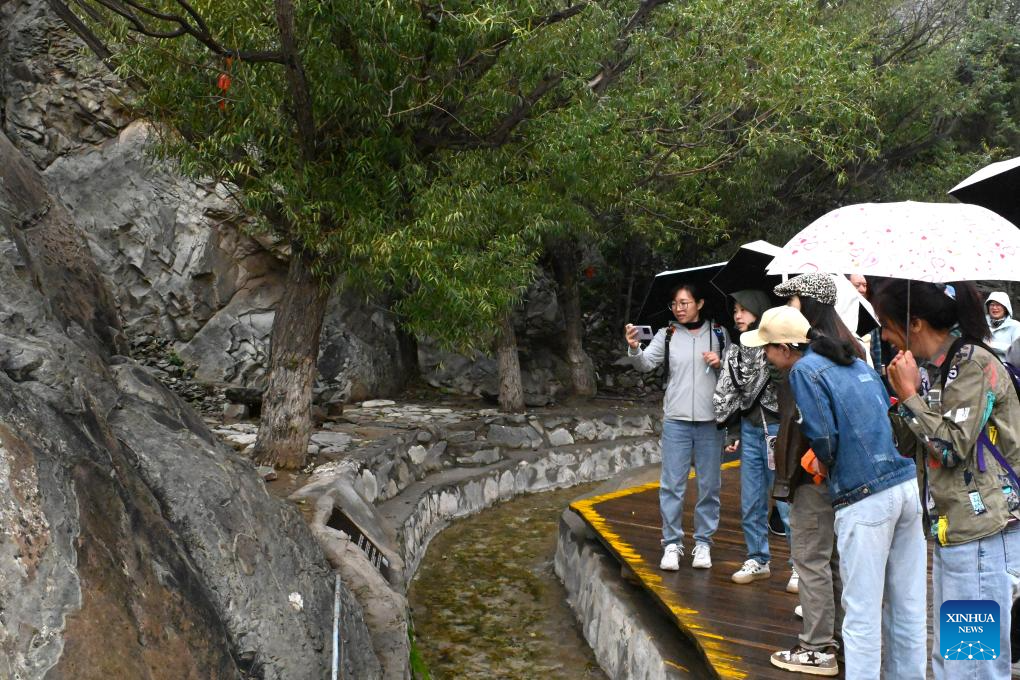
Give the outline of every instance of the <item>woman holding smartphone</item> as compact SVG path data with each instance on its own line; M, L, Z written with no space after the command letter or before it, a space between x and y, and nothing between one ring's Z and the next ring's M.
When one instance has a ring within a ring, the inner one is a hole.
M683 283L672 291L669 306L675 320L656 333L647 347L642 349L638 338L639 328L629 323L624 330L629 356L637 370L649 371L661 365L666 365L660 496L664 553L660 563L661 570L678 571L680 558L684 555L682 521L683 504L689 472L693 463L697 476L698 499L694 513L694 531L693 568L711 568L711 539L718 527L720 514L721 457L724 434L717 428L712 400L721 366L721 357L729 341L725 329L701 316L705 298L694 283Z
M1011 606L1020 585L1020 499L1016 483L1007 467L1017 470L1020 459L1020 403L1008 371L985 343L989 333L977 289L970 283L940 284L892 279L877 288L875 307L883 323L883 338L900 350L889 365L889 379L900 400L891 415L900 450L915 457L925 501L925 531L933 541L933 609L941 620L940 609L946 600L991 600L999 605L1000 654L993 660L947 660L938 622L933 627L935 645L930 656L935 680L963 677L979 680L1010 677ZM918 363L925 365L930 384L923 388Z

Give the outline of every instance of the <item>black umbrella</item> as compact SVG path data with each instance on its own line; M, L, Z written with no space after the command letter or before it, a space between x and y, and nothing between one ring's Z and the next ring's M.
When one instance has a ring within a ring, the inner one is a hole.
M764 291L771 296L773 288L784 280L781 275L768 275L765 268L782 249L764 240L760 240L741 246L716 276L712 280L713 285L723 293L728 295L740 290L752 289Z
M955 186L948 193L964 203L976 204L999 214L1020 227L1020 156L1012 159L989 164Z
M701 318L710 318L724 325L728 325L729 317L726 298L711 283L712 278L724 267L725 263L718 263L709 265L662 272L656 275L647 293L636 323L640 325L649 325L656 329L666 326L674 317L669 307L671 291L681 283L690 283L695 285L704 297L705 303L701 313Z

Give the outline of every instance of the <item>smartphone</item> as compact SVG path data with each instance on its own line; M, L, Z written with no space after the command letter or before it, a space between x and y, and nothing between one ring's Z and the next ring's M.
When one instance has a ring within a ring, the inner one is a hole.
M638 333L638 339L641 341L648 341L653 340L654 334L652 327L647 325L636 326Z

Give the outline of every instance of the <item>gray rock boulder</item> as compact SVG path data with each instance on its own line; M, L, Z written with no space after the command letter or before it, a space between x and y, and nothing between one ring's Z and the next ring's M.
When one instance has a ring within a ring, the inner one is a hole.
M510 426L494 424L489 427L486 438L490 444L513 449L536 448L542 444L542 438L534 428L529 426Z
M49 311L55 307L9 259L1 258L0 271L0 357L32 357L29 362L8 360L0 376L0 619L0 677L64 679L136 678L144 680L258 677L268 680L317 680L329 674L334 572L299 514L291 505L271 497L251 464L218 443L196 412L136 363L124 357L105 358L100 340L84 327L59 325ZM341 588L345 643L341 660L347 677L382 677L360 606L347 588ZM52 242L21 240L19 261L67 256L46 251ZM21 207L4 202L0 193L0 229L9 228L6 219ZM41 250L25 252L26 243Z

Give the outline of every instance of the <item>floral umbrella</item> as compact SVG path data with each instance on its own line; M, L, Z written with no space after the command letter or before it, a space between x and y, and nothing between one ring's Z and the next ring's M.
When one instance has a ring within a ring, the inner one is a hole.
M767 267L770 274L820 272L869 275L940 283L967 280L1003 280L1020 281L1020 230L1004 218L987 209L971 204L907 202L856 204L833 210L812 223L790 240Z

